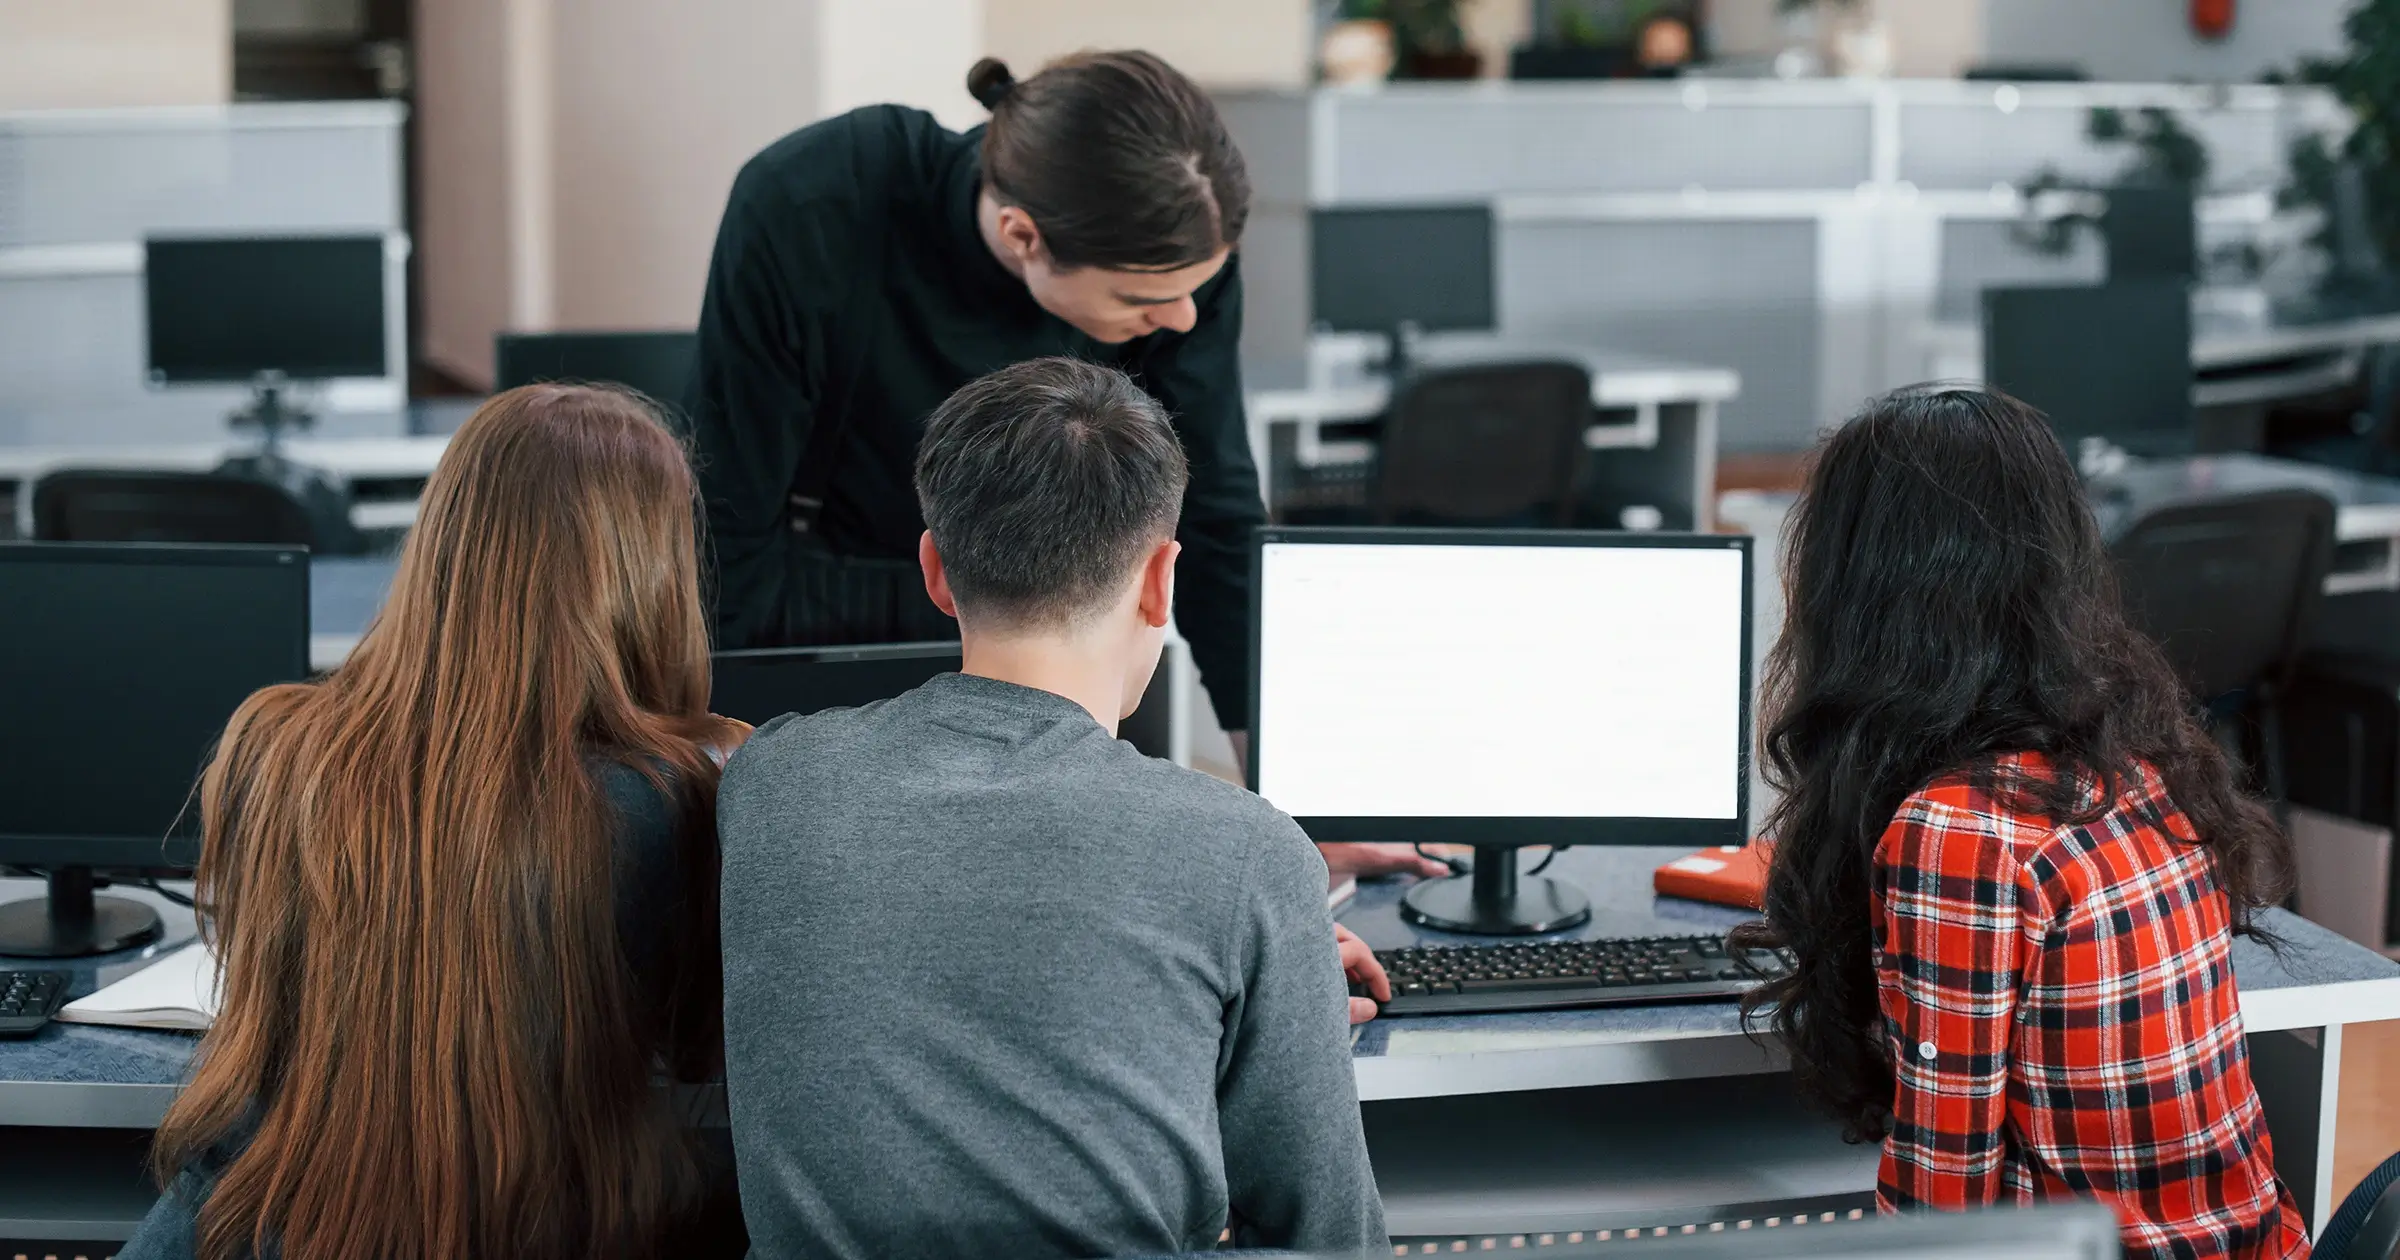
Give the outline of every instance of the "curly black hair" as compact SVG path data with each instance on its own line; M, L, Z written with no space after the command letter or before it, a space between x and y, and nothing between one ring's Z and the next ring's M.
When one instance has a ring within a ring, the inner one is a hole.
M2237 931L2252 933L2255 910L2280 901L2290 886L2290 842L2242 785L2157 646L2127 622L2109 557L2075 471L2041 414L2004 394L1925 385L1879 398L1821 444L1786 532L1786 621L1765 670L1763 754L1769 781L1781 794L1764 831L1775 844L1761 922L1736 930L1737 944L1788 946L1798 961L1792 974L1756 989L1744 1001L1745 1026L1768 1025L1786 1046L1802 1093L1842 1121L1852 1141L1883 1137L1895 1085L1883 1034L1872 948L1872 857L1901 803L1935 779L1964 770L2022 811L2070 823L2094 821L2118 795L2118 782L2144 763L2155 769L2211 856ZM2001 778L1996 762L2011 752L2045 753L2058 774Z

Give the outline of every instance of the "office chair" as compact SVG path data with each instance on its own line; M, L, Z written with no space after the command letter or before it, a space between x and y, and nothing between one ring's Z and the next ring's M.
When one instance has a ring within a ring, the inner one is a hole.
M222 473L94 470L59 470L42 476L32 487L32 537L37 541L145 542L319 546L321 532L307 507L289 491L269 481Z
M2324 1260L2392 1260L2400 1255L2400 1154L2395 1154L2370 1173L2341 1203L2320 1234L2313 1253Z
M2233 716L2245 702L2257 721L2267 795L2280 808L2285 792L2279 704L2300 656L2333 557L2335 506L2322 495L2304 491L2273 491L2187 501L2162 507L2140 518L2111 546L2128 615L2135 625L2158 641L2193 697L2220 718Z
M543 381L564 381L617 384L636 390L666 409L680 409L696 353L696 334L688 331L503 333L496 336L495 391Z
M1568 362L1536 361L1427 369L1403 380L1384 428L1373 514L1380 524L1538 525L1564 527L1573 522L1577 480L1584 459L1584 436L1592 417L1590 377L1582 366Z

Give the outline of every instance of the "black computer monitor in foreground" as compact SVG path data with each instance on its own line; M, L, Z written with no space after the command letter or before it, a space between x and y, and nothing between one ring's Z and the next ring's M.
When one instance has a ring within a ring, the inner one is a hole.
M1255 535L1251 786L1319 840L1466 844L1476 849L1473 875L1418 884L1404 898L1403 915L1422 926L1487 935L1559 931L1589 919L1589 900L1567 883L1517 876L1517 848L1564 845L1736 846L1746 841L1751 613L1750 541L1747 537L1583 532L1267 528Z
M1489 330L1496 327L1495 220L1489 205L1461 205L1318 209L1311 212L1310 237L1312 320L1328 330L1379 333L1389 337L1397 371L1410 333Z
M957 641L758 649L720 651L713 656L711 711L757 726L787 714L809 714L832 708L855 707L894 697L962 665L962 647Z
M0 543L0 802L0 864L40 869L50 879L48 899L0 905L0 954L69 957L127 948L157 936L157 915L141 903L92 895L92 869L190 867L197 858L197 810L186 810L200 773L233 711L256 689L308 676L308 553L294 548L132 544Z
M1685 1234L1678 1228L1654 1238L1639 1230L1625 1230L1622 1238L1545 1247L1537 1254L1567 1260L1617 1257L1630 1252L1657 1260L1963 1260L2114 1260L2122 1254L2120 1229L2111 1210L2097 1203L2061 1201L2023 1207L2010 1206L1826 1221L1802 1216L1780 1218L1773 1228L1758 1220L1716 1224Z
M1991 288L1983 293L1984 375L1988 384L2031 405L2045 414L2070 455L2088 464L2087 448L2101 444L2143 457L2189 453L2194 447L2192 320L2188 282L2172 277L2114 281L2104 286Z
M145 275L149 374L153 383L253 383L265 377L299 381L387 376L385 245L380 235L212 238L155 238L146 242Z

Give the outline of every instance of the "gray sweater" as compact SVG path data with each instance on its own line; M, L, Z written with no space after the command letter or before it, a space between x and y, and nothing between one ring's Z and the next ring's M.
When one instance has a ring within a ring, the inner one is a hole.
M1381 1204L1367 1163L1321 859L1295 824L1251 793L1137 753L1067 698L994 680L948 674L889 702L770 722L731 761L720 793L728 1089L745 1215L756 1255L875 1258L1152 1254L1213 1246L1231 1214L1245 1243L1333 1252L1386 1247Z

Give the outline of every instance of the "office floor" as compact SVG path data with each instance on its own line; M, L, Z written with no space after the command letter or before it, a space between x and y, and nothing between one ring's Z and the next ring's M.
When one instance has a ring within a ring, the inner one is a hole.
M2400 1021L2352 1026L2346 1030L2343 1051L2341 1109L2336 1122L2335 1190L2337 1201L2384 1160L2400 1150Z

